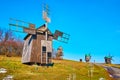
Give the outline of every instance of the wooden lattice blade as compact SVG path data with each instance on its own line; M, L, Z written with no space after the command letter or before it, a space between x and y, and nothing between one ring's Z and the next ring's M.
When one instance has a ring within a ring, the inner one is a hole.
M36 30L34 29L28 28L24 28L24 32L25 32L29 34L36 34Z
M61 42L68 43L68 42L70 35L65 33L58 30L56 30L53 36L53 40L54 39Z
M19 20L14 19L10 18L10 21L9 26L11 31L21 32L24 33L35 34L36 33L35 30L35 24L30 23Z

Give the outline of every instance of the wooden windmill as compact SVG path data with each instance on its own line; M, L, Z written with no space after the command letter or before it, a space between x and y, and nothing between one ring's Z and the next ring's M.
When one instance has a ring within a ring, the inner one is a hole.
M88 62L90 61L91 57L91 55L89 54L85 54L85 61Z
M63 49L60 45L57 49L56 59L60 60L64 59L62 58L63 54Z
M14 19L10 19L10 21L11 21L9 25L11 30L14 31L26 33L29 33L25 36L24 40L24 44L22 56L22 63L27 64L35 64L33 63L40 64L50 64L52 63L51 58L52 60L52 43L53 39L56 40L66 43L68 42L70 35L65 33L58 30L56 30L54 34L48 29L48 23L50 22L50 18L48 16L48 6L46 6L43 10L43 19L45 20L45 24L44 24L41 26L37 28L36 29L35 24L29 23L19 20Z
M106 65L107 64L111 64L111 60L114 60L112 59L113 55L112 57L109 53L109 55L104 57Z

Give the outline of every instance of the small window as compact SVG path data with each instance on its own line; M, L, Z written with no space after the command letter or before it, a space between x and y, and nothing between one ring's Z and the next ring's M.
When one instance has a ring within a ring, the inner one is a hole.
M46 52L46 46L42 46L42 51L43 53Z
M48 52L48 57L51 58L52 56L51 52Z

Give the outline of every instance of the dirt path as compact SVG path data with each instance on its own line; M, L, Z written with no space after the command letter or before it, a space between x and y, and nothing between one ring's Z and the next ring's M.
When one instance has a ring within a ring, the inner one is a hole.
M103 67L109 72L111 77L112 77L116 80L120 80L120 69L112 67L106 66Z

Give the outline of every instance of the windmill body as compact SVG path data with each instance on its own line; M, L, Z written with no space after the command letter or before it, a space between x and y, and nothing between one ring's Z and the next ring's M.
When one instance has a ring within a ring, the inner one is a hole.
M22 56L22 63L27 64L35 64L33 63L40 64L48 64L52 63L52 48L53 50L52 45L53 38L55 40L57 40L61 42L67 43L69 39L69 37L70 35L65 33L58 30L56 30L54 34L48 29L47 24L45 24L39 27L40 28L35 28L35 25L31 23L27 23L28 25L27 27L23 25L20 25L25 23L26 23L26 22L14 19L9 19L11 20L16 23L10 23L9 25L11 30L14 31L26 33L28 34L24 37L24 44Z
M106 56L104 57L106 65L107 64L111 64L112 56L108 55L110 56Z
M56 59L60 60L64 59L62 58L63 54L63 48L60 46L57 50Z
M89 54L85 54L85 61L88 62L90 61L91 57L91 55Z
M29 64L33 64L35 63L40 64L44 64L51 63L52 51L52 36L53 38L51 31L50 33L49 29L45 29L45 25L43 25L41 26L35 30L36 32L36 34L29 34L29 33L25 36L24 41L24 45L22 57L22 63ZM45 32L47 31L48 33L48 38L46 39L48 39L46 42ZM46 45L47 43L47 47Z

